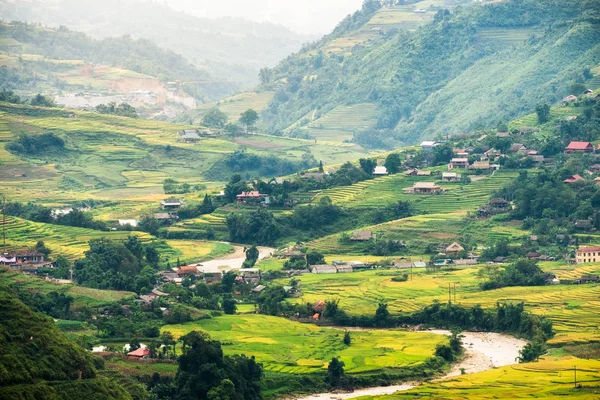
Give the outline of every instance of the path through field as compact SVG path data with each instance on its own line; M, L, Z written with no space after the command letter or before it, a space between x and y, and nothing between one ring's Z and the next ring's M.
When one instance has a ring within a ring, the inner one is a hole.
M527 342L507 335L495 333L469 332L463 332L463 346L465 350L465 357L461 362L453 366L450 372L438 380L460 375L463 368L467 374L485 371L498 367L515 364L520 351ZM414 383L406 383L400 385L368 388L357 390L351 393L324 393L301 398L297 400L343 400L356 398L364 396L386 395L415 388L418 384ZM450 331L440 330L433 330L425 332L449 335Z
M234 245L235 252L223 257L203 262L198 265L198 270L204 273L214 273L228 271L232 269L240 269L245 259L244 247ZM266 247L258 247L259 253L258 261L259 261L273 254L275 250L274 248Z

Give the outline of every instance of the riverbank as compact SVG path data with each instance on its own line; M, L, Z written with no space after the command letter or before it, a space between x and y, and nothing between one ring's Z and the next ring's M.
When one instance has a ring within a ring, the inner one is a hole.
M464 357L459 363L454 364L450 372L435 381L440 381L452 377L467 374L485 371L499 367L517 363L519 352L527 342L504 334L483 332L462 332L463 338ZM300 398L297 400L344 400L356 398L363 396L389 395L401 391L409 390L418 386L419 382L412 382L398 385L360 389L349 393L322 393ZM450 331L442 330L429 330L424 332L450 336Z

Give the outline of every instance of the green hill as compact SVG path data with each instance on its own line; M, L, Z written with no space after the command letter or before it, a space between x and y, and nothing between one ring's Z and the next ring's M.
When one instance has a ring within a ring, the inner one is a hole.
M4 291L0 291L0 398L11 399L72 399L76 398L97 399L133 399L132 395L117 383L101 376L98 370L97 362L90 353L69 341L59 329L53 324L51 319L39 313L35 313L21 302Z
M369 122L368 126L355 124L353 119L335 127L341 136L355 134L355 141L367 146L381 146L381 140L389 146L415 142L424 137L460 133L482 127L490 127L529 112L539 103L554 103L567 95L571 84L578 80L592 88L595 79L584 79L584 70L596 66L600 61L599 21L600 7L596 1L571 1L559 2L526 0L478 4L452 8L453 1L417 2L410 6L383 7L378 0L366 1L363 9L340 23L333 33L285 60L275 68L264 73L262 90L275 91L273 99L262 115L272 131L298 131L320 138L329 137L331 131L315 129L319 122L334 119L342 107L358 107L353 112ZM399 23L419 15L420 19L416 25Z

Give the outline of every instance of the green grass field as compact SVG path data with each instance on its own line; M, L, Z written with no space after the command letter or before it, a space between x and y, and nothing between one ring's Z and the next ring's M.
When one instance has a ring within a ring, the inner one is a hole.
M376 120L376 105L367 103L350 106L339 106L320 117L311 121L306 127L301 129L305 131L310 135L322 141L333 142L342 142L346 140L351 140L354 132L363 130L375 124Z
M437 344L447 339L440 335L392 330L368 330L351 332L353 343L348 347L343 344L344 331L340 329L324 328L309 324L303 324L282 318L251 314L242 315L228 315L181 325L168 325L163 327L161 331L171 331L177 338L193 330L201 330L210 334L212 338L221 341L226 354L243 354L256 357L259 362L263 363L267 371L303 374L322 370L333 356L340 356L345 363L347 372L354 373L415 365L432 355Z

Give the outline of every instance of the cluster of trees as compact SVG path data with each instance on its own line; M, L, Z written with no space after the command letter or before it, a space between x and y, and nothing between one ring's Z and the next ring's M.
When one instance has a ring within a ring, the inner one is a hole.
M10 152L26 155L37 155L52 152L59 152L64 150L65 144L63 139L53 133L45 133L37 135L23 133L14 141L9 143L6 147Z
M28 203L12 202L7 202L5 208L7 215L14 216L36 222L49 223L107 231L109 229L106 222L95 220L91 214L75 208L67 214L62 214L53 216L52 209L32 202Z
M103 238L99 239L93 239L89 242L90 250L85 253L85 257L76 261L74 265L74 278L79 284L93 288L132 291L143 294L151 290L157 279L156 271L158 267L160 255L152 245L146 245L140 242L137 236L129 236L125 242L115 241Z
M253 243L261 245L272 245L280 234L280 227L272 213L261 208L251 212L239 213L232 213L227 216L226 221L230 239L231 241L241 243Z
M163 189L165 194L183 194L188 193L192 191L197 191L206 189L206 186L202 184L198 184L193 186L187 183L181 183L173 178L168 178L163 181Z
M111 102L107 104L101 104L95 107L95 109L98 113L105 114L111 114L119 116L123 116L133 118L138 118L139 116L135 108L129 104L124 102L118 105L114 102Z
M522 259L510 264L501 270L494 270L487 280L481 284L482 290L489 290L513 286L541 286L545 285L548 277L535 262L526 259Z
M249 173L254 172L262 176L282 176L291 174L303 169L311 168L316 166L317 162L311 154L307 153L303 156L302 161L298 162L287 160L273 155L263 156L242 150L238 150L226 156L224 161L225 165L235 172L239 172L244 171Z

